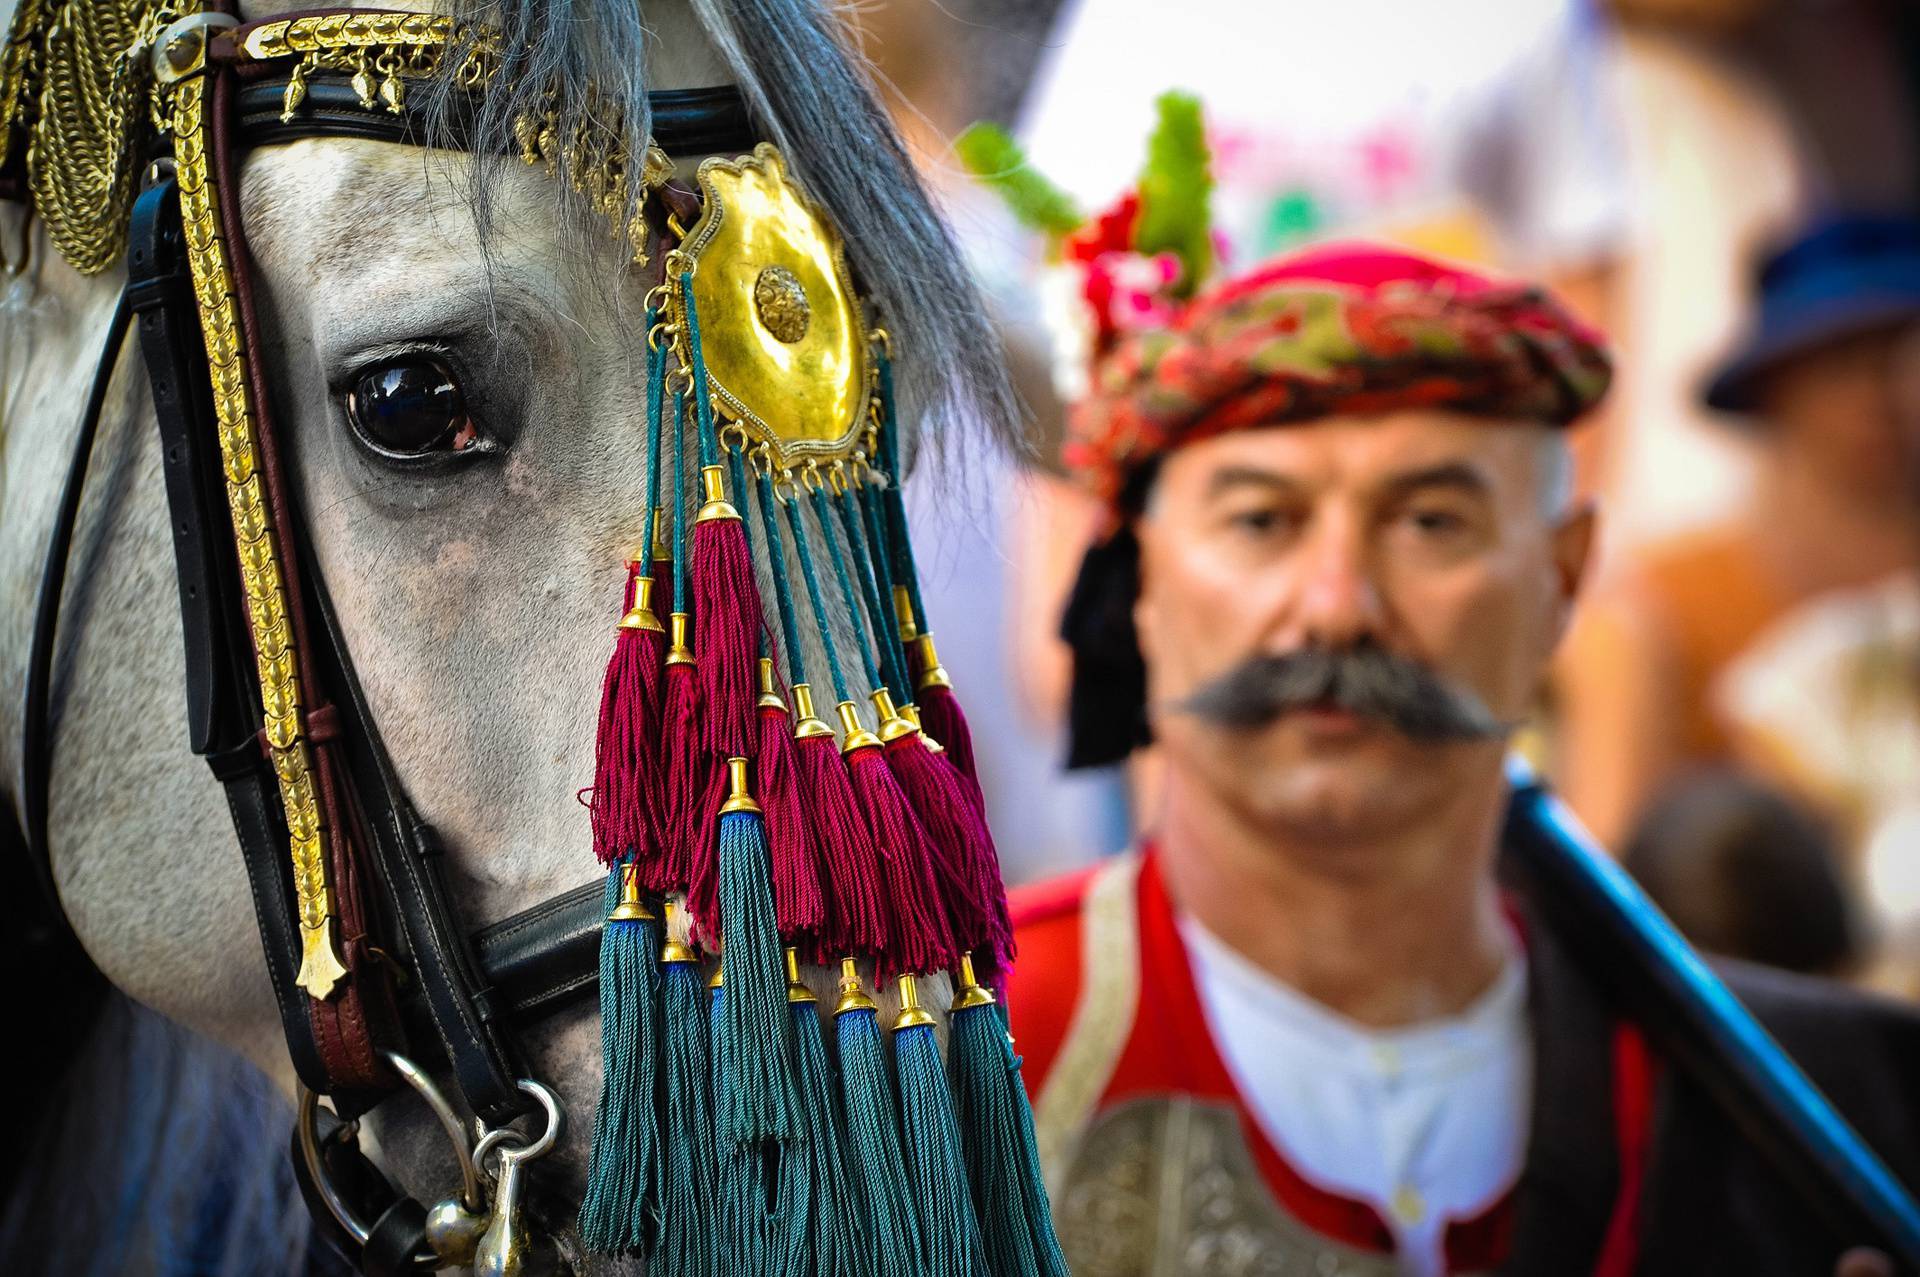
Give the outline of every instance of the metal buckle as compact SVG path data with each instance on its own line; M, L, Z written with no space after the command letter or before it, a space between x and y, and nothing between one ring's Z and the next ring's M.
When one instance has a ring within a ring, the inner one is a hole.
M522 1078L517 1085L538 1102L546 1114L546 1129L532 1140L511 1127L482 1128L478 1140L470 1142L464 1125L445 1096L416 1063L389 1050L382 1057L431 1109L452 1145L463 1177L460 1195L436 1203L427 1214L424 1246L413 1255L413 1263L422 1271L470 1265L479 1273L523 1274L544 1269L550 1247L537 1248L523 1223L520 1201L523 1188L522 1166L551 1152L564 1128L564 1111L553 1092L538 1082ZM318 1095L303 1086L298 1088L296 1124L298 1143L307 1174L332 1216L357 1245L365 1246L372 1230L329 1178L317 1129ZM497 1153L500 1164L495 1190L487 1193L481 1174L487 1156ZM355 1139L358 1123L347 1123L331 1139Z

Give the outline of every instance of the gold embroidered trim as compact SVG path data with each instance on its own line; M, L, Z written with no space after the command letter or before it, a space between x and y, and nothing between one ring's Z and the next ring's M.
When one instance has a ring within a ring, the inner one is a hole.
M227 250L219 222L215 182L207 156L204 114L205 78L193 77L174 88L172 117L182 222L205 340L224 472L261 691L265 735L285 811L302 943L302 961L296 983L316 998L327 998L346 973L335 947L332 924L333 906L321 821L301 719L302 698L289 622L285 582L259 469L258 442Z
M1059 1191L1076 1146L1113 1074L1132 1029L1139 1001L1141 978L1136 892L1141 856L1136 849L1116 858L1097 872L1088 890L1083 910L1083 973L1081 994L1064 1042L1034 1107L1037 1147L1050 1192Z

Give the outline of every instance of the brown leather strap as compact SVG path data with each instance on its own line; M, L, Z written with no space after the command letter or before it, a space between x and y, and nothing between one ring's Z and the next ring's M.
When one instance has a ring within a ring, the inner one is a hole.
M336 740L314 741L309 730L316 793L322 817L341 957L349 975L327 999L309 998L309 1014L322 1063L335 1086L351 1089L385 1088L393 1084L379 1053L379 1048L405 1049L390 974L372 953L363 888L364 877L343 792ZM214 75L209 141L254 410L263 484L280 554L301 686L310 699L306 717L328 713L317 671L288 480L268 390L252 287L253 264L240 213L237 153L231 137L235 78L229 69L218 68Z

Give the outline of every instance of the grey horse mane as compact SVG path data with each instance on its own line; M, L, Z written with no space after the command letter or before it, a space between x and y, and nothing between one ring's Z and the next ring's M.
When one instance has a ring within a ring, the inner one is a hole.
M836 9L824 0L690 0L695 17L732 72L755 118L787 156L792 171L840 229L860 285L892 337L900 372L903 420L939 423L916 442L938 451L942 436L976 423L1017 452L1025 447L1005 359L964 260L873 89L868 67ZM640 154L650 130L645 68L648 33L643 6L635 0L453 0L456 22L501 33L502 68L474 123L476 148L513 151L513 121L524 112L554 111L562 137L577 125L619 130L629 154ZM485 233L490 183L501 166L475 165L474 200ZM428 107L444 122L452 96L444 82ZM559 189L570 190L562 156Z

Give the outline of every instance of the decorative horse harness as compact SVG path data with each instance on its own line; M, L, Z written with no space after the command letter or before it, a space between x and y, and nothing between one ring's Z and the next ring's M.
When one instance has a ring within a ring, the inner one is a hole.
M160 434L184 630L189 741L223 785L241 848L288 1048L302 1087L293 1161L316 1217L369 1274L474 1262L487 1271L518 1271L528 1252L518 1168L554 1145L562 1116L550 1091L524 1078L513 1035L600 985L604 1013L629 1023L606 977L616 931L641 937L648 1005L698 958L657 931L656 903L685 909L698 936L727 939L726 1015L713 994L715 1048L744 1076L780 1034L727 1028L760 1004L810 1011L812 996L790 973L796 956L842 964L841 1039L874 1019L853 958L900 982L906 1010L894 1025L904 1105L910 1105L907 1053L933 1021L914 1001L913 972L959 972L952 1028L1001 1015L971 972L977 954L992 974L1010 953L996 865L978 815L969 745L920 608L903 525L884 333L867 328L835 234L793 185L732 87L652 94L653 146L637 160L609 137L534 116L514 121L522 160L555 169L634 246L637 265L664 248L663 282L649 294L649 537L634 551L601 723L593 805L596 849L611 875L472 933L462 925L443 878L441 841L409 801L375 725L303 528L266 375L238 177L247 150L312 136L468 147L457 109L448 136L427 136L418 86L438 75L476 104L502 66L496 41L431 15L328 10L244 25L219 5L22 1L0 71L0 107L9 125L0 193L31 202L63 257L87 274L124 260L128 279L102 352L42 580L29 674L24 802L28 839L47 885L48 688L67 553L95 428L127 325L137 325ZM354 1120L404 1083L426 1098L459 1152L463 1191L429 1211L393 1190L354 1148ZM643 1253L661 1244L660 1152L612 1129L620 1101L604 1094L583 1233L592 1249ZM879 734L864 728L835 656L810 545L824 544L869 672ZM797 558L832 670L844 743L812 712L786 567ZM1026 1258L994 1271L1055 1271L1038 1189L1011 1197L1025 1225L965 1224L973 1246L1016 1244ZM793 1147L781 1103L738 1114L716 1081L714 1118L724 1148ZM784 633L760 624L743 519L727 496L756 493ZM704 502L688 536L679 429L683 402L697 428ZM443 1066L483 1131L477 1142L411 1055L419 1045ZM674 732L675 694L697 685L699 715L684 750L646 745ZM596 1224L588 1218L619 1157L634 1162L623 1206ZM742 156L702 164L699 193L669 184L672 155ZM848 775L862 811L815 814L818 785L844 793ZM772 843L772 869L736 858L743 825ZM657 572L674 591L671 644L649 604ZM920 808L911 828L873 815L905 789ZM672 496L662 496L663 399L675 446ZM776 1093L805 1070L768 1056ZM903 1164L921 1190L911 1119ZM545 1110L537 1139L508 1124ZM660 1082L632 1101L648 1122ZM609 1087L632 1070L616 1064L609 1019ZM978 1038L1003 1053L1004 1019ZM1019 1121L1031 1121L1007 1055ZM905 846L939 842L923 865ZM490 1211L484 1167L498 1154Z

